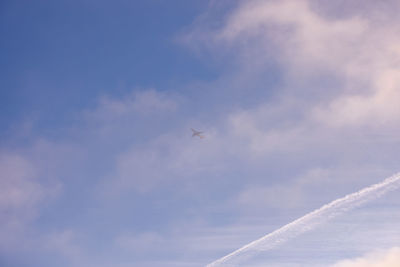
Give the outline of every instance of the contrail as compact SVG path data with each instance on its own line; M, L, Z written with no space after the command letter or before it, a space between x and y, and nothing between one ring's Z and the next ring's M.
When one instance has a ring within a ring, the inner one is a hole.
M207 265L208 267L217 266L238 266L239 262L261 251L266 251L272 249L288 240L314 228L318 225L358 206L364 203L375 199L392 190L397 189L400 185L400 173L397 173L381 182L365 188L357 192L347 195L344 197L333 201L280 228L269 234L248 244L225 256Z

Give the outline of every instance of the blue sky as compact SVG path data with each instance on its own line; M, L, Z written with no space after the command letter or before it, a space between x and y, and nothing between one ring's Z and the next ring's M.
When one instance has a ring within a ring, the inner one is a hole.
M400 75L400 48L398 2L301 0L197 1L3 1L0 5L1 60L0 172L0 266L17 266L203 266L228 253L335 199L380 181L398 171ZM348 266L386 266L392 260L398 262L399 228L396 224L400 215L397 208L400 200L395 191L262 254L240 264L244 266ZM205 139L192 138L190 128L205 131Z
M207 79L213 76L213 72L200 61L178 46L174 40L174 36L193 20L199 12L206 7L206 3L181 1L176 1L173 6L164 1L116 1L112 5L107 1L3 1L2 6L1 49L3 53L2 77L3 87L11 88L2 92L2 105L8 115L2 115L3 128L9 126L14 120L29 115L28 108L45 116L51 123L55 123L68 112L86 107L97 95L111 91L115 94L121 95L133 87L155 87L164 89L192 79Z

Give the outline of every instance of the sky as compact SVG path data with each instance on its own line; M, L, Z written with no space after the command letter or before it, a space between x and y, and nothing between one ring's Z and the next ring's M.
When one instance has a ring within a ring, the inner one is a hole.
M5 0L0 2L0 108L0 265L5 267L46 266L74 267L183 266L204 266L312 211L334 200L381 181L400 171L398 161L400 110L400 3L396 0L375 1L369 0L334 1L324 0L198 0L72 1L63 0L11 1ZM259 253L233 266L274 266L391 267L400 265L399 190L393 191L321 224L309 231L288 240L276 248ZM205 138L193 138L190 128L203 131Z

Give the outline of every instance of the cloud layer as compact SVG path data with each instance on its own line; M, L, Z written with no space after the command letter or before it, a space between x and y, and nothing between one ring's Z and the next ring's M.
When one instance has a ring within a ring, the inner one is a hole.
M72 112L45 129L37 121L21 122L23 134L15 130L0 150L0 233L4 237L0 242L0 265L3 258L20 266L31 266L32 262L22 262L34 253L39 267L47 260L52 263L65 262L65 266L196 266L203 265L333 200L360 189L398 171L398 158L400 109L397 103L400 96L398 2L305 0L245 0L239 1L210 1L209 8L190 25L183 25L171 39L178 39L182 56L196 57L214 74L207 79L164 83L154 78L157 88L143 88L135 84L120 91L109 87L79 108L71 104ZM377 248L395 246L389 237L394 227L380 227L385 219L392 220L390 209L398 204L398 196L393 196L382 204L386 217L374 225L372 219L378 209L366 209L365 229L382 229L378 238L373 234L363 241ZM292 240L299 248L310 251L318 246L318 238L311 242L306 237ZM205 139L191 139L190 127L205 131ZM269 254L272 266L284 265L287 258ZM332 251L345 246L328 234L320 231L333 244ZM334 253L324 264L335 262L345 254ZM348 245L348 255L361 255L357 249ZM341 234L332 232L335 238L351 232L339 226ZM155 49L150 46L148 55L157 56Z

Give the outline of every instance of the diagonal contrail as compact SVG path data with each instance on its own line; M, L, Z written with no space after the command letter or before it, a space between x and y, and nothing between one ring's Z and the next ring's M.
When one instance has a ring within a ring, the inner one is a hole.
M229 254L207 265L208 267L217 266L237 266L240 261L249 257L258 252L269 250L288 240L314 228L318 225L324 222L356 207L368 201L375 199L392 190L394 190L400 187L400 172L390 177L379 183L372 185L352 194L347 195L344 197L333 201L280 228L269 234L244 246Z

